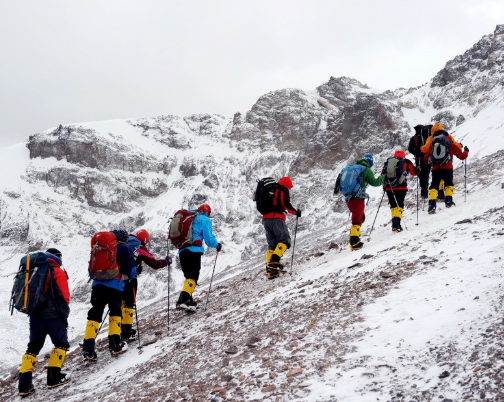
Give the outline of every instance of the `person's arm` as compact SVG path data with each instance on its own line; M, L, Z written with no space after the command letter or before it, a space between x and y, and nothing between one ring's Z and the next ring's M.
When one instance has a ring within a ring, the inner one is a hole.
M157 270L158 269L165 267L169 264L168 263L166 259L157 259L146 250L142 247L138 250L138 252L137 263L144 262L150 267Z
M211 220L207 217L203 215L200 215L202 227L202 230L203 238L205 242L208 247L217 248L219 244L212 231L212 224Z
M469 151L467 147L464 148L464 151L461 150L458 146L458 145L452 142L450 146L450 152L456 156L461 160L465 160L468 156L468 153Z
M407 159L405 159L405 169L403 169L413 176L417 176L416 168L415 167L411 161Z
M56 284L60 290L63 297L67 304L71 303L70 302L70 291L69 289L67 275L65 271L59 267L54 267L54 279L56 283Z
M366 168L363 173L363 177L366 182L372 186L377 187L383 184L384 179L386 175L381 175L376 178L375 179L374 174L370 168Z
M425 143L425 144L420 147L421 152L425 154L429 154L432 142L432 135L428 137Z
M293 207L290 201L290 194L287 188L284 187L279 189L280 193L280 199L283 209L291 214L295 215L297 214L297 210Z

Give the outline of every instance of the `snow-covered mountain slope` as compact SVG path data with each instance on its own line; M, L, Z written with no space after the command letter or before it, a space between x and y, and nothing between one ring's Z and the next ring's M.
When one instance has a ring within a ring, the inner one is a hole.
M372 89L350 78L333 78L313 91L286 89L263 95L245 116L238 113L231 119L213 115L175 116L66 125L31 136L27 142L0 151L0 165L7 174L0 185L0 246L3 257L0 267L0 303L6 307L0 313L2 400L14 398L16 369L28 339L28 317L7 311L12 279L20 257L28 251L56 246L63 251L64 264L69 273L72 295L69 331L72 347L65 367L75 375L71 385L55 392L42 390L44 355L51 347L48 340L36 368L37 400L74 400L88 396L100 400L222 400L323 401L475 399L484 391L486 400L498 401L502 334L501 261L499 253L503 243L502 176L504 142L502 135L504 26L498 26L495 32L452 61L430 82L418 88L391 92ZM99 345L100 361L92 367L80 362L78 344L83 335L90 290L86 275L90 236L98 230L118 228L134 231L143 226L151 232L151 251L160 257L167 253L166 234L169 218L179 207L195 207L204 201L212 204L215 233L224 246L216 261L214 250L206 254L197 296L203 304L214 264L215 272L208 310L189 317L170 309L170 330L167 334L167 290L172 308L183 277L178 269L145 272L141 277L138 297L142 353L134 348L116 359L108 357L102 340ZM414 179L405 214L406 232L394 235L390 230L387 204L376 214L382 195L381 188L371 189L364 234L376 216L375 228L362 252L347 250L348 214L343 202L332 195L335 176L346 162L367 152L375 153L375 172L396 147L405 148L414 124L441 121L471 152L466 166L456 163L456 208L442 209L433 217L420 210L417 227ZM265 243L260 218L251 199L256 177L287 175L294 177L293 204L304 211L297 230L293 275L267 282L263 271ZM467 202L463 194L465 166L467 170ZM451 375L438 379L443 370Z

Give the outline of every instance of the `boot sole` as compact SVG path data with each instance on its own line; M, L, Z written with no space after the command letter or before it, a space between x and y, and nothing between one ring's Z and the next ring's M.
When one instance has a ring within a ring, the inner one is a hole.
M64 385L68 384L71 380L71 378L67 380L68 381L63 382L53 385L47 385L47 388L50 389L58 387Z

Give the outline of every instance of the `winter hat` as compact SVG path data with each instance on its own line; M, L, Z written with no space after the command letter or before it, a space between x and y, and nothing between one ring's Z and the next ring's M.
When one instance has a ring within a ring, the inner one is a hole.
M372 167L374 163L373 160L373 155L372 155L368 153L363 156L363 159L367 160L369 164L369 167Z
M439 123L436 123L432 126L431 131L432 134L439 130L443 130L444 129L443 125Z
M399 158L405 158L405 153L404 151L399 149L400 150L396 150L394 154L394 157Z
M49 253L57 257L62 258L62 254L58 249L54 248L48 248L50 249L46 250L46 253Z
M278 184L286 187L289 189L293 188L293 184L291 178L288 176L284 176L286 177L282 177L278 182Z

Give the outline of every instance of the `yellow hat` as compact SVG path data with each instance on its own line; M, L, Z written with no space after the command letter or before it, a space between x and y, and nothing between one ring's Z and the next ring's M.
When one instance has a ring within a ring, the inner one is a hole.
M437 123L433 125L431 129L431 133L434 133L439 130L443 130L444 128L442 124L438 123Z

